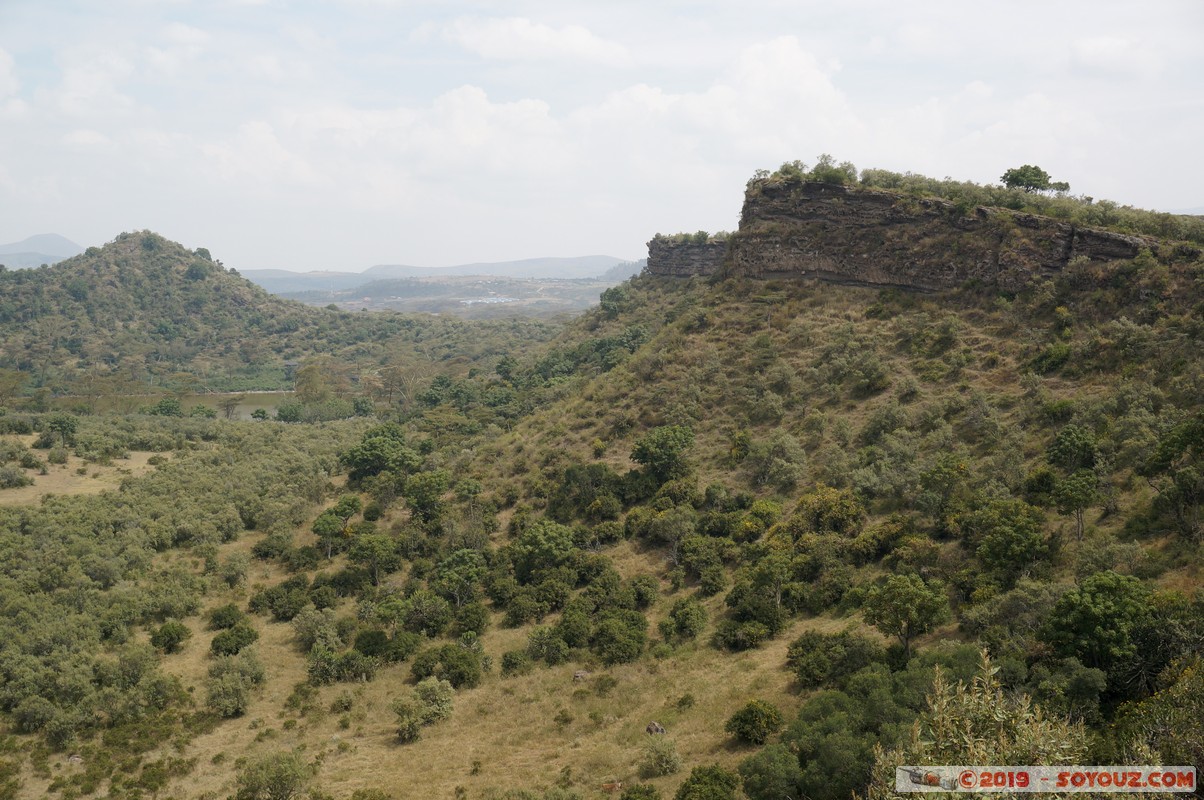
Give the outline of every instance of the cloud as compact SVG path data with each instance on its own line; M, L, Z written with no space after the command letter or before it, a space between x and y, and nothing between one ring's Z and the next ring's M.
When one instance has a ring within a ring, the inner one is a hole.
M630 53L622 44L602 39L580 25L569 25L557 28L523 18L459 18L443 28L443 38L487 59L522 61L562 60L594 62L614 66L625 65L630 59Z
M9 53L0 47L0 100L17 94L20 88L20 83L17 77L14 61Z
M119 82L135 72L132 62L118 52L109 49L69 54L62 72L62 79L54 94L59 110L71 116L85 116L102 115L113 110L128 108L134 105L133 100L118 89Z
M146 51L146 60L156 77L171 77L177 74L181 69L204 53L211 37L201 29L179 23L172 23L164 28L157 39L166 46L147 46Z
M200 150L216 169L218 175L227 182L256 192L271 191L278 185L288 190L314 183L318 180L318 172L307 160L283 146L271 124L261 121L253 121L241 125L234 137L218 143L203 145Z
M93 149L109 144L109 138L102 133L89 129L76 129L63 135L61 141L66 145L81 149Z
M1153 78L1162 71L1162 62L1158 55L1125 38L1103 36L1077 40L1071 44L1072 63L1084 71L1097 73L1106 78Z

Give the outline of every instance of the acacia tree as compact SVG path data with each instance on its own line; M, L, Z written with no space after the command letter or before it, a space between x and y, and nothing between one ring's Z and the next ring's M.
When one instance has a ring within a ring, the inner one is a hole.
M300 796L311 774L310 768L294 753L277 752L252 761L240 771L237 781L238 785L237 800L288 800Z
M62 444L65 448L73 439L78 427L78 419L70 414L60 413L56 413L49 418L46 423L47 430L59 435Z
M896 767L901 764L1079 764L1088 752L1090 737L1084 727L1036 707L1026 695L1006 693L994 667L984 653L979 674L969 683L951 683L940 671L935 677L923 712L907 738L893 750L877 750L871 780L864 793L854 794L856 800L891 800L900 796L895 790Z
M632 460L645 466L649 474L662 484L668 481L684 477L689 473L689 466L686 460L686 453L694 444L694 433L689 427L678 425L656 427L635 442L631 455Z
M1098 479L1095 473L1089 470L1079 470L1071 475L1059 480L1054 489L1054 499L1060 513L1075 516L1077 538L1081 539L1083 535L1085 511L1099 500Z
M1026 164L1020 167L1008 169L1000 179L1007 188L1019 188L1029 193L1050 191L1061 192L1068 192L1070 187L1068 183L1051 181L1050 175L1044 170L1037 166Z
M893 575L885 583L870 590L866 597L863 609L866 621L873 625L885 634L897 637L904 648L905 657L910 657L910 644L915 637L931 630L949 617L948 599L939 583L927 584L917 575Z

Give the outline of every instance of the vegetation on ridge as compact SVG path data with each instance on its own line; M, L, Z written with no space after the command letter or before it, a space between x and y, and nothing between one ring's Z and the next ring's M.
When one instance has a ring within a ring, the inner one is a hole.
M1201 394L1204 263L1161 263L1145 255L1110 268L1081 262L1012 296L973 288L927 296L799 281L634 279L604 292L597 307L553 336L523 338L504 328L464 326L474 351L466 361L419 372L418 337L347 342L347 350L402 365L395 395L366 393L365 418L239 421L196 416L44 412L32 397L0 415L1 469L37 488L64 474L126 468L119 489L0 507L1 707L9 732L0 751L0 797L310 797L367 800L423 795L490 800L570 800L612 789L627 797L839 798L892 795L886 769L900 759L1199 763L1204 602L1199 583L1204 425ZM296 374L303 407L351 391L336 361L310 357ZM330 323L351 338L381 322ZM315 333L312 355L331 352Z
M1204 217L1145 210L1087 196L1070 196L1068 183L1050 182L1048 174L1038 167L1027 165L1006 171L1001 178L1002 185L984 185L950 178L936 179L909 172L902 173L875 168L859 170L850 162L837 163L827 154L819 156L816 166L810 168L801 161L786 162L775 171L758 170L748 182L748 192L756 193L762 186L813 181L871 189L894 191L915 197L934 197L944 199L967 212L978 206L995 207L1042 215L1072 223L1168 240L1204 244Z

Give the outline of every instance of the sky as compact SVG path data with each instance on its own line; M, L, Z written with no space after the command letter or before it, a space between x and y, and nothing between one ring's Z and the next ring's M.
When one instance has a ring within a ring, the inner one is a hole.
M1145 208L1183 210L1204 206L1204 8L1200 0L1038 0L690 0L0 0L0 243L53 231L86 246L103 245L122 232L149 229L192 248L205 246L229 268L358 271L376 264L448 265L539 257L603 254L638 260L655 232L735 230L745 183L755 170L828 154L857 165L995 184L1007 168L1036 163L1079 194Z

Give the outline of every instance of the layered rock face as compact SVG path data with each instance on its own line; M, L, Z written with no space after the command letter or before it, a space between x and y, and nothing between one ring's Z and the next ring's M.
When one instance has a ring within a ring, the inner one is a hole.
M647 271L652 274L680 277L702 276L714 274L722 268L727 251L727 241L710 241L703 243L691 241L678 241L668 238L659 237L648 242L649 254Z
M690 245L663 240L650 250L647 272L660 275L709 274L722 269L726 274L759 278L809 277L836 282L936 290L955 288L971 281L1015 292L1033 280L1056 274L1078 256L1098 262L1132 258L1152 243L1142 238L1075 226L1049 218L984 207L963 210L944 200L914 198L882 191L853 189L833 184L779 181L754 182L746 195L740 228L729 240L720 265L712 248L700 253L675 252Z

